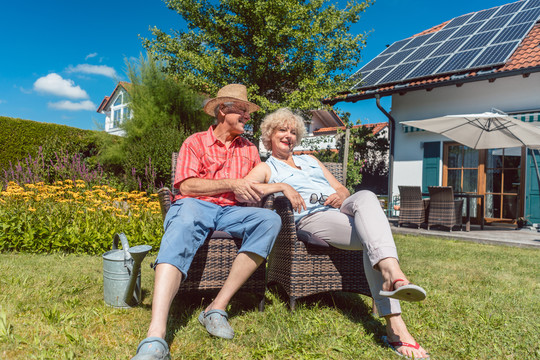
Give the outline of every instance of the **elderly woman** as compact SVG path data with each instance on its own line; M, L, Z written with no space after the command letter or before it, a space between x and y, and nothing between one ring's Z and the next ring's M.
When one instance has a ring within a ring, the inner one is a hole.
M261 183L259 190L265 194L281 191L290 200L295 211L295 220L298 229L310 232L333 246L343 249L358 250L363 248L365 273L379 313L386 319L387 336L382 340L400 355L417 359L429 359L428 354L414 339L409 332L401 316L399 300L418 301L425 299L425 292L421 287L411 284L400 268L397 252L388 222L375 195L368 191L360 191L351 196L348 190L312 155L293 155L293 148L299 144L305 133L304 119L287 109L280 109L265 117L261 126L263 145L272 152L269 159L255 167L246 178Z

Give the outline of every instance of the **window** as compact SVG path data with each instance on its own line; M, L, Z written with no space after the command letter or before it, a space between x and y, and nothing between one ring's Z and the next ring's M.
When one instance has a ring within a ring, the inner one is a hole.
M113 105L114 106L118 106L123 104L123 94L121 91L118 96Z

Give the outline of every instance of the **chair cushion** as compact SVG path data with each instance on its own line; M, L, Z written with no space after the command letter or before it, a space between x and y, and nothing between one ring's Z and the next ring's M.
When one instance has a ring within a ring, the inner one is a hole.
M302 230L297 230L297 235L298 239L306 244L309 244L314 246L325 247L331 247L328 243L317 236L309 232Z
M228 233L224 231L215 231L211 234L210 238L215 239L232 239L235 238Z

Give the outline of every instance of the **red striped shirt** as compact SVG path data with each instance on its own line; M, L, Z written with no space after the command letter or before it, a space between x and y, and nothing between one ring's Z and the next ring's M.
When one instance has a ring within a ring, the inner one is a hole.
M212 125L207 131L196 133L187 138L182 145L179 153L175 175L175 181L174 186L178 189L180 183L184 180L192 177L212 180L227 179L236 179L245 177L260 161L259 153L255 145L246 139L239 136L235 138L228 149L222 142L215 137ZM205 201L211 202L223 206L238 205L233 192L229 192L210 196L195 196L195 198ZM174 200L193 196L184 196L180 194L176 196Z

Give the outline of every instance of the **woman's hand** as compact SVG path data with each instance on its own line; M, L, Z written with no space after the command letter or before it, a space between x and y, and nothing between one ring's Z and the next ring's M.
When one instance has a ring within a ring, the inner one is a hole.
M336 208L340 208L343 202L348 196L348 191L339 191L342 189L338 189L338 191L328 196L326 201L325 201L324 205L329 206Z
M292 205L293 210L299 213L303 210L302 209L306 210L307 208L304 200L300 194L293 188L289 185L284 183L282 183L283 188L282 191L285 196L289 199Z

